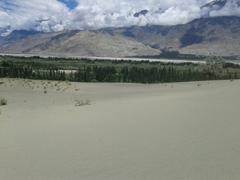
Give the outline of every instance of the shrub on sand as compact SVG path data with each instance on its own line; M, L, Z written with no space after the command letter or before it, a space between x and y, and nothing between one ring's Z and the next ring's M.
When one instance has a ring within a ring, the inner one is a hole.
M86 100L75 100L75 106L84 106L92 104L90 103L92 102L88 99Z
M1 98L0 101L0 106L4 106L7 105L7 100L5 98Z

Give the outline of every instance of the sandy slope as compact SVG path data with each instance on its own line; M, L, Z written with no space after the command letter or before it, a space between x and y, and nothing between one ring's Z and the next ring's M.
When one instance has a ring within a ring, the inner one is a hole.
M192 83L180 83L163 85L111 84L92 84L62 83L42 81L31 81L0 79L4 84L0 85L0 96L8 99L8 105L0 108L0 180L7 180L107 180L191 180L237 180L240 176L240 116L239 112L240 102L239 90L240 86L240 81L222 81L210 82ZM76 100L86 100L91 99L91 105L79 107L74 106ZM46 90L47 94L42 93Z

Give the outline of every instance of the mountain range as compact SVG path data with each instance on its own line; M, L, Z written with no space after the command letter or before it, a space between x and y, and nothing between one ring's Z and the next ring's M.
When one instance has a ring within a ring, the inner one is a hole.
M106 28L95 30L67 30L59 32L40 32L33 30L16 30L5 36L0 36L0 53L7 53L41 54L52 55L83 56L117 57L156 56L160 55L162 51L177 51L183 54L205 55L224 56L236 56L240 57L240 17L236 16L224 16L210 17L209 14L212 10L216 11L225 7L227 2L234 1L232 0L215 0L201 7L205 12L204 16L185 24L169 26L154 25L138 26L115 28ZM144 16L148 14L149 10L142 10L134 14L134 17ZM0 28L0 34L8 30L8 27L4 28ZM234 4L240 7L240 0L235 0Z

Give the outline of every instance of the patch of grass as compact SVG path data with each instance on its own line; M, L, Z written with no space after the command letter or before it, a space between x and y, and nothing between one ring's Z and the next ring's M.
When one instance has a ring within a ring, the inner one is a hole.
M1 98L0 101L0 106L6 106L7 104L7 100L5 98Z

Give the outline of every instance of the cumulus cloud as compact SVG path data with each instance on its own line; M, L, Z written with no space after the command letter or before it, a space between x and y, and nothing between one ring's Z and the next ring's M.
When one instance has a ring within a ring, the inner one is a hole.
M228 0L226 5L222 8L218 9L201 9L202 5L210 2L212 0L187 0L183 1L175 0L122 0L118 1L114 0L2 0L0 3L0 31L10 32L11 30L26 29L32 29L45 32L56 31L61 31L65 29L93 29L105 27L117 27L137 25L142 26L150 24L153 25L168 25L183 24L200 17L205 13L211 16L236 15L240 15L239 5L240 6L239 0ZM144 15L133 16L138 12L140 12L145 9Z
M33 29L41 31L57 31L62 30L67 27L70 22L67 17L71 17L69 10L65 5L61 3L56 0L30 0L32 1L26 0L5 0L0 2L0 27L4 27L9 26L12 30L25 29Z
M200 5L199 1L193 0L186 0L183 2L176 0L166 0L162 1L156 0L123 0L119 1L111 0L79 0L79 4L77 8L72 12L74 21L78 23L73 26L91 27L96 28L110 26L117 27L122 26L137 25L156 24L167 25L180 24L185 23L191 20L199 17L200 13ZM144 16L134 17L135 13L142 10L146 10L149 12Z

